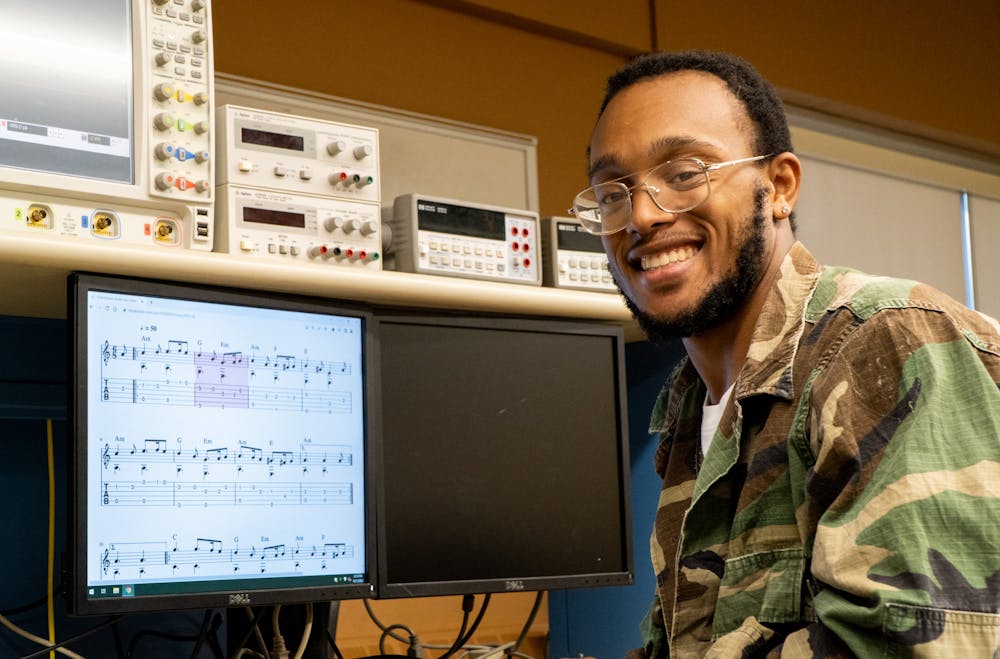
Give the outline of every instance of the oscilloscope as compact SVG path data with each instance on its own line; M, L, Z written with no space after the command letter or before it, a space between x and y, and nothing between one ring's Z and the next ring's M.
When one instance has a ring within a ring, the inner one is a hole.
M107 241L116 244L169 246L209 251L212 247L214 184L213 50L209 0L96 0L86 3L63 0L29 3L16 0L0 0L0 86L0 193L0 232L48 238Z

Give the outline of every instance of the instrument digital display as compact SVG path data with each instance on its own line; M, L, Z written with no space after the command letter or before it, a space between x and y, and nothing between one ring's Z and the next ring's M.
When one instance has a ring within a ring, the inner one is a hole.
M306 217L304 213L274 210L274 209L245 206L243 208L243 221L248 222L298 228L305 228L306 224Z
M302 136L279 133L261 130L252 128L241 127L241 141L245 144L252 144L262 146L266 146L302 152L304 151L305 145L305 141Z

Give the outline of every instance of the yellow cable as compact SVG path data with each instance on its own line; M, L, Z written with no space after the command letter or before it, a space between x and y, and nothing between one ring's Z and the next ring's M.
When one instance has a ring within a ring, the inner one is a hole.
M54 598L53 593L54 583L55 505L55 485L53 431L51 418L46 420L47 443L49 511L48 524L47 588L48 596L48 621L49 639L52 644L56 644L56 638L54 612ZM55 659L56 653L51 650L49 654L50 659Z

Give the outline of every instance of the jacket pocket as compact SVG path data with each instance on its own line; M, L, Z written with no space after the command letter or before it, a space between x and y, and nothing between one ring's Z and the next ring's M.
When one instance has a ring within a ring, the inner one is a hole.
M755 553L726 560L713 623L713 634L716 638L738 628L749 616L766 625L796 622L802 620L802 586L806 562L803 549L799 546L784 549Z
M965 611L899 604L888 604L882 630L889 641L888 657L908 657L923 658L954 657L971 659L975 657L993 658L1000 656L1000 614Z

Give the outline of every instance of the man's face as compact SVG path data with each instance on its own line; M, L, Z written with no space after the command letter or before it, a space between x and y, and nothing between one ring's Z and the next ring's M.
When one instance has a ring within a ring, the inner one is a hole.
M774 243L767 184L755 162L711 172L711 197L695 209L677 214L660 211L642 188L634 192L631 222L620 232L602 237L616 284L652 340L697 335L733 315L741 307L758 283ZM680 72L641 81L621 91L608 105L595 128L590 145L591 184L619 178L677 158L697 158L709 164L758 155L751 151L752 126L741 105L721 80L701 72ZM631 187L641 181L626 179L622 182Z

